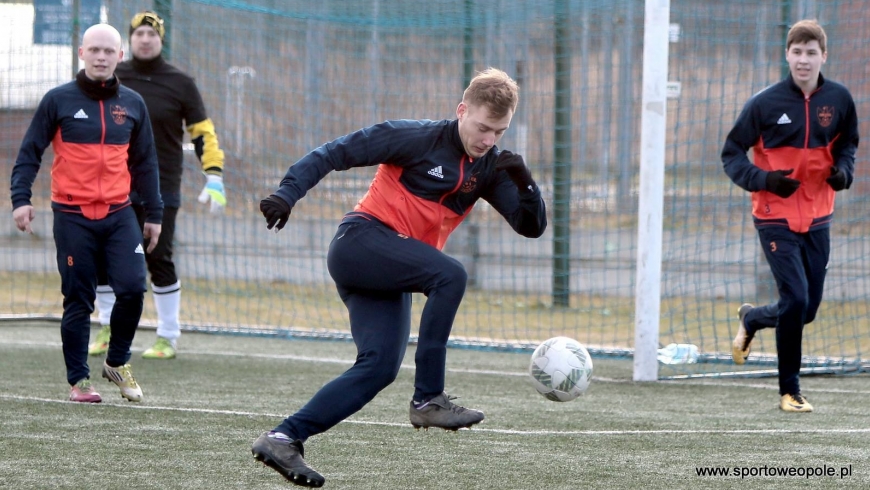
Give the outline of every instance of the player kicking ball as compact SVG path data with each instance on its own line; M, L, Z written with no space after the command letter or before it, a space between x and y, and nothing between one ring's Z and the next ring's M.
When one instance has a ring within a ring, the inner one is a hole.
M545 202L522 157L495 146L509 126L518 102L518 85L505 72L490 68L473 77L456 110L455 120L391 120L354 132L318 147L289 168L277 191L259 203L269 229L281 230L286 224L294 204L330 172L378 165L377 173L366 194L341 222L328 250L327 267L349 312L351 333L358 350L355 365L320 389L305 406L253 442L252 455L298 486L321 487L326 479L305 462L303 443L310 437L326 431L358 411L396 379L410 337L412 293L423 293L427 298L420 321L413 397L409 406L409 420L415 428L435 427L450 430L472 427L485 419L482 411L460 407L445 391L446 344L466 287L467 274L461 262L441 252L450 234L464 219L478 200L486 200L522 237L537 238L543 234L547 225Z

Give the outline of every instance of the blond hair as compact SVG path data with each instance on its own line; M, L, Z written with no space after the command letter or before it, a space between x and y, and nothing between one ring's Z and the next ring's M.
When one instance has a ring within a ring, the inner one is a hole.
M818 42L822 53L826 53L826 32L816 20L809 19L799 21L791 27L787 35L786 51L793 44L803 44L814 40Z
M485 106L490 110L493 116L499 118L515 111L518 103L519 91L517 83L502 70L491 67L479 73L473 78L463 94L462 102L468 105Z

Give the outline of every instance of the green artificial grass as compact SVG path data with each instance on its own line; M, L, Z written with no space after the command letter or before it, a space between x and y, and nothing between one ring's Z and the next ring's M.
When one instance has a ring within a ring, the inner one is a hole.
M870 488L870 390L866 376L805 377L801 386L817 412L791 415L777 410L776 378L633 383L630 361L597 359L591 388L583 397L568 403L549 402L535 392L526 379L528 354L449 349L446 391L461 396L458 403L485 411L486 420L474 429L455 432L413 430L406 416L413 387L413 345L397 380L351 419L306 441L306 460L326 477L325 489L571 489ZM139 405L122 400L115 386L98 377L101 358L91 358L92 377L105 402L98 405L68 403L58 324L42 322L0 322L0 414L0 488L223 489L297 488L251 458L250 446L254 439L304 404L318 388L350 366L355 353L352 342L295 340L187 333L180 338L178 360L145 361L138 356L154 339L154 331L139 330L131 363L145 396ZM837 476L698 476L699 468L813 468L834 467ZM840 469L851 468L851 474L840 479Z

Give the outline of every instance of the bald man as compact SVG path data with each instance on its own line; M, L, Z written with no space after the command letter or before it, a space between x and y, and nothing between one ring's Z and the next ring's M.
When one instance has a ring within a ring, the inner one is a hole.
M151 126L144 101L137 93L121 85L113 73L123 56L120 33L107 24L98 24L86 29L78 54L85 66L72 81L48 91L41 101L23 140L11 175L11 196L14 222L21 232L31 233L35 215L31 190L46 148L51 144L55 155L51 170L51 205L58 266L64 299L61 332L71 402L99 403L102 398L91 383L87 356L91 313L94 309L97 261L105 261L109 282L118 297L111 318L112 340L102 370L102 376L118 386L122 397L135 402L142 401L142 391L135 379L129 362L131 345L142 313L146 274L144 254L153 250L159 240L163 208L159 188L157 159ZM129 196L131 186L142 199L146 210L146 225L140 229ZM150 240L148 250L142 250L143 231Z

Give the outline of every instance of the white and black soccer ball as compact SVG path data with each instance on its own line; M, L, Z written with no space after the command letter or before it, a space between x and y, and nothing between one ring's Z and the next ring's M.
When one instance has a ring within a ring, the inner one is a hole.
M584 346L571 338L563 337L554 337L543 342L537 347L532 355L529 370L531 381L535 389L548 400L562 402L571 401L584 393L589 386L593 370L592 359Z

